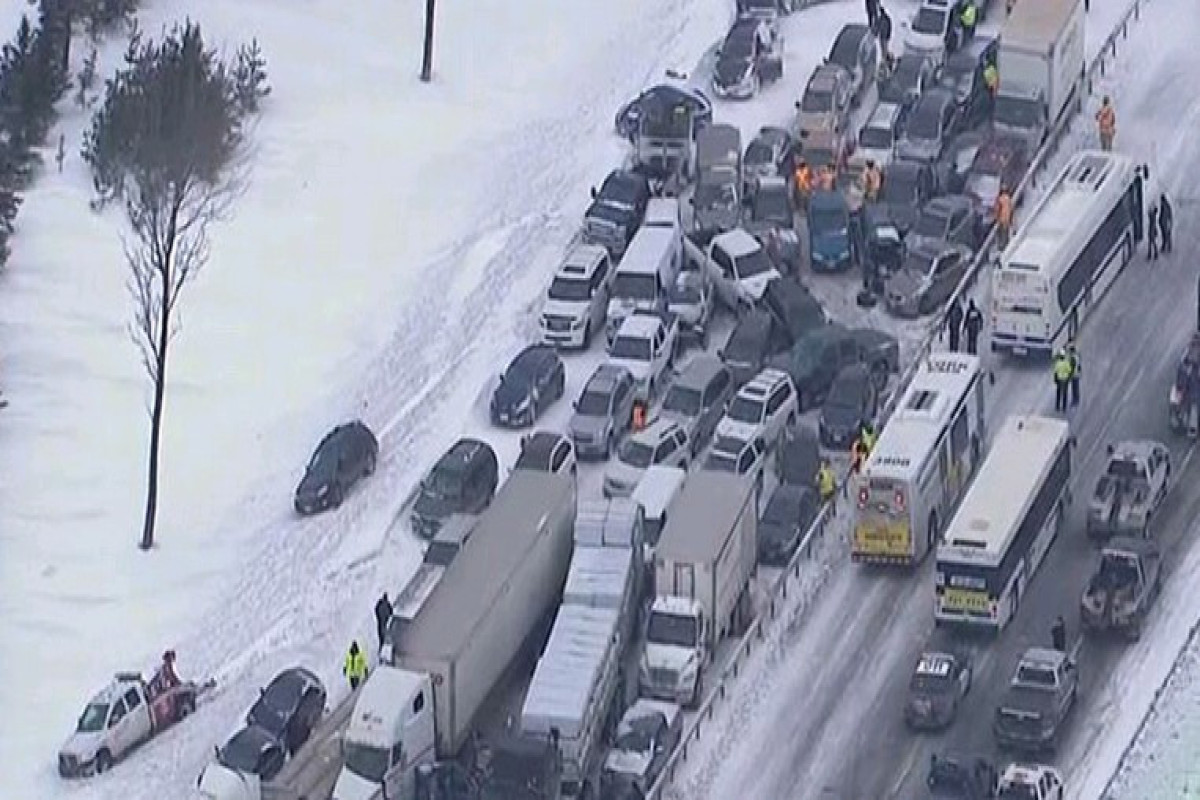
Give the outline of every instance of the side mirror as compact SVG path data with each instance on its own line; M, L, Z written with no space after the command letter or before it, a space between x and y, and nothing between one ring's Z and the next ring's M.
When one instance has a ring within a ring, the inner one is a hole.
M596 187L592 187L590 191L590 195L592 199L596 199L598 195L598 191L597 191Z
M265 687L260 687L260 697L265 696Z
M1106 451L1107 455L1111 457L1115 451L1113 444L1109 443L1106 447Z
M578 400L574 400L573 402L572 400L572 407L574 410L578 410L578 406L579 406Z
M801 107L801 102L799 101L795 101L794 105L797 111L799 111Z

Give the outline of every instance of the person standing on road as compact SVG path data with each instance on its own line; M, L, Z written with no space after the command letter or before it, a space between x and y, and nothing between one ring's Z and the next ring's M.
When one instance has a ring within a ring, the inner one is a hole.
M890 16L882 5L878 6L877 18L873 28L879 44L881 52L881 60L885 62L890 62L890 52L889 45L892 32L892 22Z
M1159 211L1159 218L1161 238L1161 251L1164 255L1171 253L1172 249L1173 213L1173 209L1165 193L1160 196Z
M834 500L837 488L835 475L832 466L827 458L823 458L820 465L816 478L817 486L822 503L826 503Z
M1072 373L1072 364L1065 351L1059 350L1055 357L1053 365L1053 375L1055 387L1055 412L1066 413L1068 406L1068 396L1069 384Z
M872 30L876 25L880 10L880 0L865 0L865 7L868 25Z
M367 676L368 672L365 655L360 651L357 641L353 641L345 659L343 671L348 680L352 691L356 690Z
M385 591L376 604L374 610L377 627L377 631L380 648L382 648L389 623L393 613L393 607L386 592Z
M1075 343L1073 341L1068 343L1067 350L1068 357L1071 363L1070 391L1071 399L1070 404L1072 408L1078 407L1080 398L1081 363Z
M1007 247L1010 238L1013 215L1013 201L1011 195L1006 187L1002 187L997 197L995 207L995 217L997 229L997 243L1001 250Z
M947 315L947 324L949 351L955 353L959 352L960 342L960 338L963 322L963 311L959 300L956 298L951 305Z
M1052 626L1051 633L1052 645L1055 650L1066 653L1066 626L1063 618L1060 614L1056 619Z
M1148 246L1147 255L1148 260L1152 261L1157 260L1159 253L1158 243L1159 225L1159 213L1157 205L1152 203L1147 212L1147 242Z
M969 303L963 323L966 336L967 354L978 355L978 339L984 323L982 314L977 307L973 298Z
M1109 96L1103 96L1101 107L1095 116L1098 125L1099 137L1102 151L1112 151L1115 135L1116 115Z
M967 0L960 11L960 22L962 29L962 36L959 43L961 47L973 39L975 34L977 22L977 9L974 0Z

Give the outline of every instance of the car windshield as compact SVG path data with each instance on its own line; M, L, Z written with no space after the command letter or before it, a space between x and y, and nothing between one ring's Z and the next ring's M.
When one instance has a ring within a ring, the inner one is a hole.
M774 162L774 154L772 148L766 142L755 140L749 145L745 154L744 161L744 165L748 166L761 165L772 165Z
M836 408L857 408L863 389L852 380L835 381L826 400L828 406Z
M976 174L969 177L965 185L966 192L978 198L982 199L995 197L999 194L1000 184L1000 180L998 176L985 174Z
M614 746L616 750L641 753L649 751L653 746L658 729L663 725L663 716L657 713L646 717L642 717L632 720L628 728L620 732L617 737Z
M624 464L644 470L652 464L654 449L647 444L631 439L626 439L620 445L618 451L618 459Z
M579 414L587 416L602 416L607 415L609 408L609 402L610 398L608 394L602 392L592 391L586 391L581 395L576 408Z
M1138 462L1125 459L1114 459L1108 464L1107 474L1113 477L1127 479L1140 479L1142 476L1142 472Z
M892 132L886 128L876 128L868 127L863 129L860 136L860 146L872 149L888 149L892 147Z
M735 268L739 281L768 272L774 268L768 256L761 247L751 252L735 259Z
M322 442L313 455L308 466L308 471L317 474L333 472L338 460L339 446L338 442L331 437Z
M901 57L898 62L892 78L897 88L906 91L917 87L921 76L924 63L923 58L907 58Z
M924 7L919 10L912 22L912 30L917 33L928 35L940 35L946 32L947 12L939 9Z
M910 684L910 690L916 693L923 693L934 694L944 692L952 683L952 679L949 675L933 674L925 672L918 672L913 675Z
M248 774L257 774L258 767L259 753L239 736L235 737L218 751L218 761L223 765L235 771Z
M885 202L900 203L910 203L917 197L917 181L914 174L895 173L884 176L881 197Z
M709 183L698 186L695 193L695 204L702 208L710 208L720 206L731 206L736 205L737 201L736 191L733 184L725 183L715 184Z
M651 357L651 343L649 339L624 336L618 336L614 341L610 350L610 355L614 358L641 361L649 361Z
M757 192L754 199L753 216L756 220L788 220L791 216L791 207L786 193L762 190Z
M613 280L611 295L615 299L634 300L654 300L657 294L657 276L653 274L622 272L618 271Z
M732 420L744 423L757 424L762 420L764 405L762 399L754 399L738 394L731 403L726 415Z
M918 252L909 252L906 256L903 265L903 270L918 276L924 276L928 274L933 263L933 259L928 255Z
M460 496L463 485L461 473L455 470L442 469L433 471L426 482L424 488L428 494L445 499L452 499Z
M433 541L430 544L424 556L423 562L430 565L446 567L451 563L459 551L459 545L452 542L444 541Z
M814 235L833 234L844 235L848 228L848 217L840 211L814 209L810 214L810 227Z
M996 98L994 106L994 119L996 123L1022 129L1036 128L1042 122L1042 106L1037 100L1006 97L1001 95Z
M810 89L804 93L802 100L801 111L811 113L824 113L832 110L833 102L833 95L831 91L821 91Z
M697 416L701 409L701 393L696 389L680 385L674 385L668 392L664 401L663 410L677 413L687 417Z
M647 641L657 644L690 648L696 643L697 635L697 620L690 616L681 615L662 612L652 612L647 627Z
M560 276L554 278L550 286L548 295L551 300L573 302L587 301L589 297L589 282L585 280Z
M940 132L940 122L939 115L931 108L924 113L917 113L913 115L907 130L909 137L917 139L936 139Z
M1027 665L1019 665L1017 673L1017 681L1024 685L1052 687L1056 685L1055 672L1051 669L1042 667Z
M78 720L77 729L78 732L86 733L97 732L103 730L109 713L109 704L102 704L94 703L88 705Z
M947 219L939 214L927 212L921 215L912 232L920 236L936 238L945 238L947 226Z
M383 781L389 766L388 749L347 741L344 748L345 766L348 770L372 784L377 785Z
M997 797L1001 800L1038 800L1038 794L1035 785L1023 785L1007 784L1001 788Z
M721 60L747 60L751 57L753 48L753 36L740 31L736 35L732 35L727 38L721 50Z
M692 304L696 304L702 302L702 293L700 287L692 283L677 283L670 288L668 299L669 303Z

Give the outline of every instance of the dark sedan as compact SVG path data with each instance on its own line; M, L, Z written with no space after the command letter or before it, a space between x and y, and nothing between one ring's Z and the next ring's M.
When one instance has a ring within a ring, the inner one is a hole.
M245 775L256 775L264 782L273 780L282 769L287 757L283 744L272 734L258 726L250 725L233 735L216 753L217 762L231 771Z
M776 450L776 471L781 483L807 487L814 487L820 465L820 451L818 437L815 431L806 424L798 423L785 428Z
M773 324L771 316L768 312L761 310L752 310L742 315L723 348L717 353L733 376L735 385L740 386L748 382L761 370L770 354Z
M758 561L763 564L781 566L787 565L816 516L820 506L817 494L812 487L793 484L780 484L772 494L766 505L758 526Z
M936 184L933 168L929 165L905 160L896 160L886 168L878 203L886 208L890 218L903 235L915 223L921 206L935 194Z
M936 85L939 68L936 59L932 55L915 52L905 52L897 61L894 70L880 91L880 101L897 104L910 109L928 88Z
M647 89L619 110L615 119L616 132L624 138L628 138L636 134L640 121L643 104L658 103L665 107L672 107L682 102L691 107L696 127L700 128L712 122L713 108L711 100L699 89L668 84L661 84Z
M991 222L994 216L996 201L1002 188L1012 193L1021 182L1029 163L1027 144L1020 139L999 138L991 141L977 152L965 181L964 193L975 202L985 221Z
M866 425L872 423L878 410L878 391L870 368L864 364L853 364L841 370L831 387L821 410L819 422L819 434L822 445L830 449L849 450L858 433Z
M974 250L978 245L982 230L982 223L977 208L970 198L961 194L934 198L923 207L917 222L908 234L907 243L910 248L919 248L926 244L941 242L957 243Z
M972 256L970 248L940 241L923 243L918 246L910 246L902 269L890 278L885 285L885 301L888 309L898 316L912 318L935 311L951 296L970 263Z
M956 130L959 120L959 111L952 94L943 89L935 88L924 93L914 107L907 121L904 133L897 145L897 155L902 158L927 163L937 162Z
M897 271L901 265L904 253L904 238L900 229L892 219L890 207L876 203L871 203L864 206L861 216L864 246L863 251L864 268L870 276L880 279Z
M747 196L753 193L758 179L785 176L790 172L792 155L797 146L790 133L784 129L771 126L764 126L747 146L743 159L742 173L744 190L742 195Z
M374 473L378 456L378 443L373 433L359 420L338 426L326 435L318 445L295 492L294 507L298 514L309 515L340 506L351 487L358 481Z
M281 672L265 687L260 690L260 697L247 713L245 720L248 726L255 726L265 731L281 743L288 753L294 755L308 739L322 717L326 700L326 691L318 677L309 670L299 667L294 667Z
M531 427L542 412L563 396L565 389L565 368L554 348L542 345L531 345L516 356L502 376L489 404L492 424L513 428Z
M826 394L839 372L847 366L858 363L866 363L876 377L876 386L881 389L885 385L888 373L897 369L899 347L897 341L887 334L848 329L838 324L830 324L809 332L788 352L770 360L769 365L786 371L793 380L801 410L814 407Z
M972 663L967 655L936 652L928 652L921 655L910 683L904 714L906 723L911 727L921 729L938 729L951 725L956 715L960 702L971 688L973 673Z
M836 38L831 48L827 61L841 66L851 75L853 94L858 98L875 80L878 68L879 49L874 35L868 25L858 24L846 24Z

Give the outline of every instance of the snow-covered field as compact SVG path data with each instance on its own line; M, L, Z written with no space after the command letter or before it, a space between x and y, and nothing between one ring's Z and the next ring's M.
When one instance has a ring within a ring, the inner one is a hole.
M215 229L212 262L183 300L183 329L173 352L160 546L150 556L137 551L146 424L144 380L125 330L129 309L120 254L120 217L88 212L88 177L77 153L84 116L64 105L65 170L47 172L27 196L10 266L0 279L3 390L10 401L0 439L0 621L0 664L35 664L35 679L3 683L0 781L5 797L167 797L180 795L262 682L283 666L306 662L339 688L338 657L377 593L372 558L394 513L428 464L462 430L479 422L481 390L528 334L528 313L587 202L587 189L618 161L622 144L610 134L616 106L670 67L690 68L723 30L731 12L724 2L505 3L443 4L439 21L434 85L419 84L421 4L205 0L148 0L141 17L146 32L188 16L201 22L210 43L230 48L256 35L267 55L273 92L256 133L252 183L229 221ZM86 698L117 669L149 666L167 645L177 648L184 673L219 677L219 694L191 721L144 749L103 779L67 786L54 775L54 754ZM329 426L359 414L381 434L384 456L377 476L338 512L300 523L290 514L290 493L311 448ZM102 54L109 70L123 43L114 41Z

